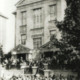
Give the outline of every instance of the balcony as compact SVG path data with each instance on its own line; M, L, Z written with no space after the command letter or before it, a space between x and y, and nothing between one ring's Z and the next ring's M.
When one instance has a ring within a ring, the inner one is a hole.
M20 34L26 34L27 30L27 29L26 25L22 25L21 27L20 25Z
M48 22L50 23L49 24L48 28L49 30L53 30L56 29L56 20L52 20Z
M43 35L44 33L44 27L39 27L41 28L35 28L31 29L32 35L32 36L39 35Z

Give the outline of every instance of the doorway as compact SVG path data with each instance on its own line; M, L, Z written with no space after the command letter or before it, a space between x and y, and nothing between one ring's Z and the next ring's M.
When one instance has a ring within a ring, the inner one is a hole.
M23 60L26 60L26 53L21 53L23 54L17 54L17 58L20 59L22 56Z
M46 58L50 57L51 59L53 56L53 52L52 51L50 52L44 52L44 57Z

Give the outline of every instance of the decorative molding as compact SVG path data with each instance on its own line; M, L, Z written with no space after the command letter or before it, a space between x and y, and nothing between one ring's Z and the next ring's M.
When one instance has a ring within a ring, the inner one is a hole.
M18 7L26 6L29 5L27 6L32 5L33 5L41 2L41 5L43 1L43 3L46 1L50 1L50 0L23 0L19 2L15 5ZM51 5L54 3L51 3L57 1L56 0L52 1L54 0L51 0L51 2L50 6ZM57 3L55 3L55 4L56 4Z
M39 27L41 28L34 28L30 30L32 31L42 29L44 29L44 27Z
M0 12L0 17L2 17L6 19L9 19L5 16Z
M21 27L20 25L20 34L27 34L27 26L26 25L22 25Z
M23 2L25 0L21 0L19 1L14 5L17 6Z
M38 2L41 2L43 0L23 0L19 2L15 5L18 6L16 7L26 5Z
M44 35L44 27L39 27L41 28L37 28L31 29L32 35L32 36L41 35L41 36Z
M44 34L40 34L36 35L32 35L32 38L38 38L44 36Z
M15 47L12 51L16 51L18 53L29 53L30 49L26 47L21 44L19 44L19 45Z

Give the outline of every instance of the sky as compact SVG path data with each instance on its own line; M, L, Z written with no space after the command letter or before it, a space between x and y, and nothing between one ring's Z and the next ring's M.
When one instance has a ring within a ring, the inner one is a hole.
M14 36L15 32L15 17L12 13L16 10L16 6L14 5L20 0L0 0L0 12L8 18L7 20L6 27L7 27L6 32L7 30L6 39L6 43L4 52L6 53L10 51L12 48L13 50L14 44L14 42L15 38L14 40L15 36L14 38L15 34Z

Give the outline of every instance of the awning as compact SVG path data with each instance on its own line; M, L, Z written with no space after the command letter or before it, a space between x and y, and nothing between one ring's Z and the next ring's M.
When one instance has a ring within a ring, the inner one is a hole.
M21 54L26 53L30 53L30 49L26 47L23 45L19 44L19 45L15 47L12 51L12 52L16 52L16 54Z

